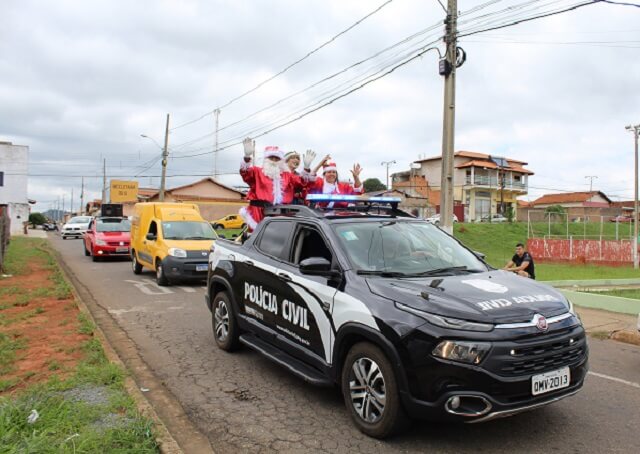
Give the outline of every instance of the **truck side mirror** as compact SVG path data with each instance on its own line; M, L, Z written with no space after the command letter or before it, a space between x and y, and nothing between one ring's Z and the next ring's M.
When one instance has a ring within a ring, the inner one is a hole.
M148 233L146 236L146 239L151 241L155 241L157 239L156 235L152 233Z
M337 271L331 269L331 263L326 258L320 257L311 257L301 261L299 265L300 267L300 272L307 275L326 276L333 276L338 274Z

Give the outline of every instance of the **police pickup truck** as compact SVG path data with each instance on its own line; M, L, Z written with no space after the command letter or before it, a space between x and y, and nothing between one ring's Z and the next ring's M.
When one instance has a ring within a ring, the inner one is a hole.
M339 384L351 419L360 430L371 437L383 438L399 431L410 418L479 422L538 408L575 394L581 389L588 367L588 348L584 330L569 301L553 288L513 273L491 268L481 257L432 224L411 217L397 209L398 199L333 196L331 201L351 204L345 209L330 209L325 196L308 196L312 206L277 206L267 210L267 216L244 243L218 239L210 256L206 303L211 311L214 337L218 347L229 352L245 344L312 384L329 386Z

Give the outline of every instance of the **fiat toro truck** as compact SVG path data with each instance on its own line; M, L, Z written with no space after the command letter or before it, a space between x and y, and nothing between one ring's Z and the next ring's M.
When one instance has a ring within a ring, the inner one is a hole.
M397 201L355 198L346 210L326 210L301 206L275 207L244 243L220 240L213 246L205 300L212 313L214 339L219 347L230 352L242 344L255 350L312 384L331 386L338 383L353 422L364 433L381 439L405 427L406 417L476 423L535 409L579 392L588 369L588 348L584 330L569 300L551 287L487 265L478 253L472 251L434 225L412 218L397 209Z

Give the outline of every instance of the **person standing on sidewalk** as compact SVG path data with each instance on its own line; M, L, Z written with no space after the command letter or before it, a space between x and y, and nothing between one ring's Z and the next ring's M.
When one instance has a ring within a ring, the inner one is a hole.
M535 279L535 267L533 259L529 252L526 251L523 243L518 243L516 246L515 254L503 269L507 271L513 272L521 276Z

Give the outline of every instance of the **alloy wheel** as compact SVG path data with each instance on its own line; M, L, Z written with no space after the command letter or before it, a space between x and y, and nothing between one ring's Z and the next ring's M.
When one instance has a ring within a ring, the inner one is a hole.
M386 403L386 390L384 377L380 368L376 362L369 358L365 357L360 357L353 363L349 377L349 387L352 404L356 412L365 422L373 424L380 420L383 416Z
M217 300L214 315L214 326L216 338L223 343L225 341L228 335L229 331L229 316L228 309L226 303L222 300Z

